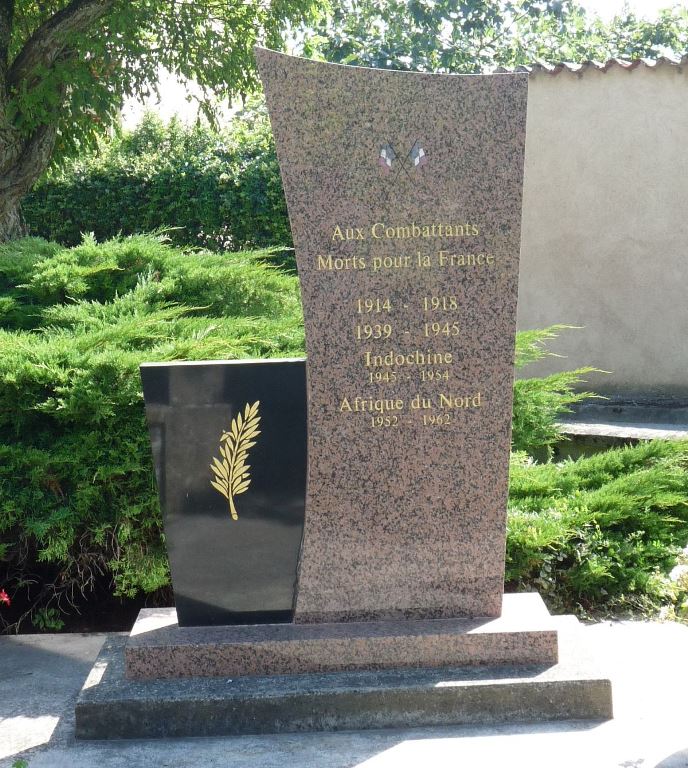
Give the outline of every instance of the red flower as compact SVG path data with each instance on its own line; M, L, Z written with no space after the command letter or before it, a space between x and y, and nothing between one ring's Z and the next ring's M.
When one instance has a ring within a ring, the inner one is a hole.
M0 603L4 603L9 606L11 603L11 601L9 597L4 589L0 589Z

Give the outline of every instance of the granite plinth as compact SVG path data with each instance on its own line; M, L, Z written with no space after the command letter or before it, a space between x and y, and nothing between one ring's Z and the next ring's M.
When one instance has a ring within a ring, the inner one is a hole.
M306 510L294 619L296 623L439 618L500 615L504 573L505 532L528 75L440 75L344 66L306 60L258 48L256 56L265 91L287 201L302 294L308 362L308 476Z
M284 624L195 628L178 626L174 609L142 609L126 645L126 675L135 679L209 676L234 677L250 675L321 673L339 671L510 664L555 664L558 657L557 634L554 623L538 594L505 595L503 616L496 619L489 618L356 622L333 624Z
M410 726L542 721L547 720L602 720L612 718L611 682L601 674L586 653L574 617L560 617L554 620L560 636L560 659L557 664L544 665L393 670L237 678L186 678L179 680L129 680L124 675L124 637L113 637L106 643L76 703L76 736L81 739L150 738L386 728Z

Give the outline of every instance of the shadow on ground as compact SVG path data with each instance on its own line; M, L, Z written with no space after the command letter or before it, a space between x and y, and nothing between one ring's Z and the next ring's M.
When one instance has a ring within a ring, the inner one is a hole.
M656 765L655 768L688 768L688 747L686 748L674 753L669 756ZM686 722L686 728L688 731L688 716Z

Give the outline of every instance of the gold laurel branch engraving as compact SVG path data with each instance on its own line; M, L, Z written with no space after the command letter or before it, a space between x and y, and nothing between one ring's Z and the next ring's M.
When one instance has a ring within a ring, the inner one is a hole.
M249 488L251 480L250 473L250 465L246 463L250 449L256 445L256 437L261 434L258 428L260 422L259 407L260 401L256 401L253 405L246 404L243 415L241 410L231 422L229 431L223 431L220 441L220 454L221 458L213 457L213 463L209 466L215 478L209 483L228 500L230 515L233 520L237 520L238 516L234 501L235 497L243 493Z

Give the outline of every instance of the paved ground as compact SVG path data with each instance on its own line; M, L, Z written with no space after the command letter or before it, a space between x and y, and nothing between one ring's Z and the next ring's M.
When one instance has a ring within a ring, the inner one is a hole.
M129 768L166 766L204 768L406 768L466 768L476 766L515 768L680 768L688 768L688 625L624 622L589 626L583 629L601 663L602 670L613 679L616 719L607 723L564 723L540 725L516 725L484 728L458 727L413 730L152 741L76 742L73 735L73 706L77 694L102 643L104 635L49 635L0 638L0 768L8 768L21 759L31 768Z

